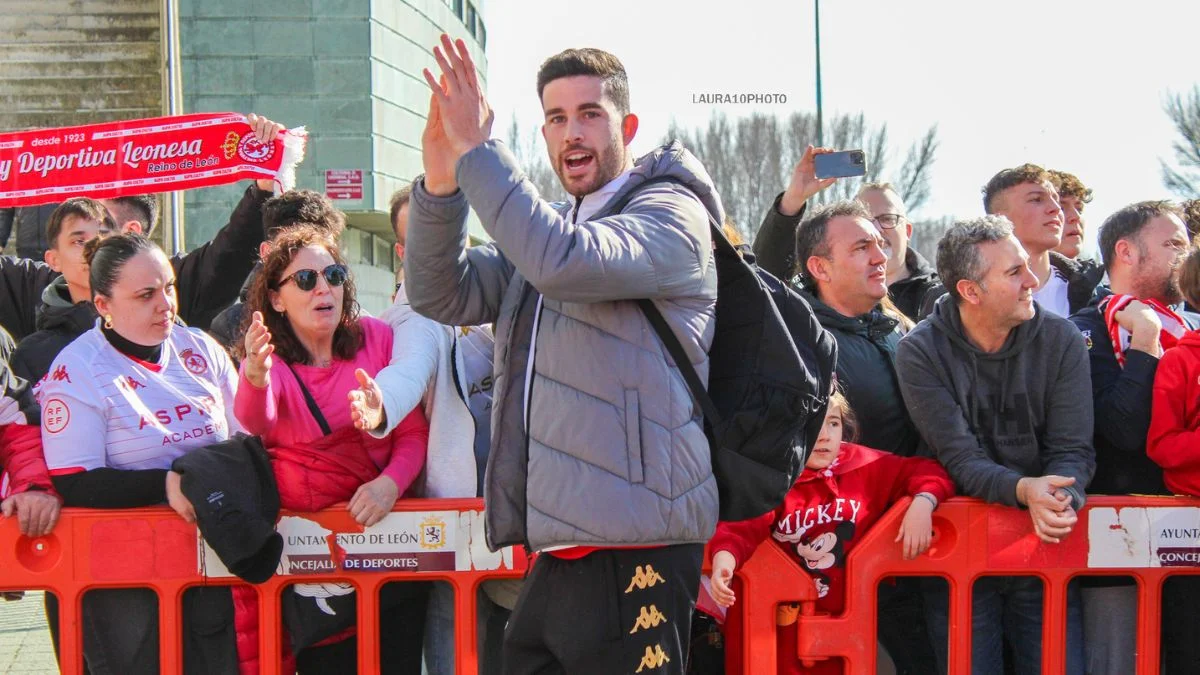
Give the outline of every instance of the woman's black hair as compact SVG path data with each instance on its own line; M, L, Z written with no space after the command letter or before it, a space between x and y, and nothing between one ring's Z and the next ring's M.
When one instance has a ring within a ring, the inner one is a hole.
M89 280L92 294L111 297L112 288L120 274L121 270L130 259L143 252L162 251L153 241L139 234L128 233L103 237L96 237L88 241L84 249L84 257L89 267Z

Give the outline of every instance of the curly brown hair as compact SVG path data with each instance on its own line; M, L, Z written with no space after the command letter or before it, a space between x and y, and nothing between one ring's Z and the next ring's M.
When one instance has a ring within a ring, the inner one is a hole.
M993 176L982 189L984 207L987 214L993 214L997 213L995 201L997 196L1009 188L1027 183L1040 184L1051 181L1050 173L1038 165L1027 163L1016 167L1002 170Z
M1072 174L1062 171L1050 169L1048 172L1050 182L1054 186L1060 197L1069 196L1075 197L1085 204L1091 202L1093 197L1093 192L1090 188L1086 187L1078 177Z
M1189 238L1195 240L1200 234L1200 199L1191 199L1183 202L1181 206L1184 222L1189 234Z
M325 249L338 264L346 265L336 241L330 236L328 229L309 223L301 223L282 232L247 294L240 334L244 336L253 320L253 312L261 312L277 355L287 362L311 365L312 357L297 338L287 318L275 310L270 301L270 293L277 290L284 272L300 249L313 246ZM351 360L364 344L364 336L359 320L360 309L356 299L352 275L343 284L343 302L341 319L334 333L332 352L336 359ZM245 358L245 343L241 341L235 345L235 357L241 360Z

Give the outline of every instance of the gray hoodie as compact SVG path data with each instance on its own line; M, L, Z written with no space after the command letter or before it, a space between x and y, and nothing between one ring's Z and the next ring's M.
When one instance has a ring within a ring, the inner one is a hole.
M484 486L488 543L493 549L522 542L534 551L559 546L615 546L702 543L711 538L717 520L717 492L701 416L676 365L633 300L644 297L653 300L679 338L700 378L707 379L717 288L708 217L721 221L724 212L706 170L676 142L641 158L621 186L599 210L575 222L570 204L550 205L541 199L503 143L491 140L459 158L455 172L461 191L447 197L430 196L420 179L414 184L406 256L406 284L413 310L448 326L495 323L495 378L490 452ZM465 249L468 200L495 243ZM647 179L670 175L685 184L659 183L642 189L619 215L610 208Z
M1053 475L1074 477L1077 483L1069 489L1076 509L1083 508L1085 490L1095 470L1095 452L1092 444L1093 416L1088 356L1082 334L1067 320L1047 313L1038 305L1034 317L1013 329L1000 351L991 354L978 349L966 338L957 306L948 295L939 299L932 315L900 341L897 351L897 369L905 402L916 427L964 495L1017 507L1016 486L1020 478Z

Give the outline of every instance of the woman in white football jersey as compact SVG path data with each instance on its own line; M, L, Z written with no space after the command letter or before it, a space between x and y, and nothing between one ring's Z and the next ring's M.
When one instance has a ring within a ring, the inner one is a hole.
M95 328L80 336L58 355L40 391L44 453L54 484L68 507L125 508L168 503L189 522L195 518L191 506L180 490L179 475L169 470L172 460L189 451L225 440L240 428L232 411L238 374L224 350L204 332L176 324L175 274L165 254L152 242L137 234L92 239L85 248L95 306L101 318ZM157 599L150 589L90 591L83 600L84 654L92 675L157 673L159 668ZM207 623L229 618L227 630L185 631L185 669L189 672L237 672L232 626L232 606L227 587L198 589L210 597L184 599L184 618L200 619L194 612L203 605Z

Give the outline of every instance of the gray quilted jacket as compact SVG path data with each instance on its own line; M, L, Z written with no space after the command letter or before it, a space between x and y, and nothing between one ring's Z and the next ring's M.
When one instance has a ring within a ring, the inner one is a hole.
M706 542L716 528L718 497L700 417L682 377L633 299L652 298L677 334L702 379L707 378L717 286L707 215L722 220L724 212L709 176L695 157L675 142L640 159L622 188L588 222L571 223L571 205L543 202L504 144L493 139L461 157L455 171L460 190L448 198L429 195L419 179L414 186L406 251L406 284L413 309L440 323L454 325L495 324L496 347L491 449L484 486L487 542L492 549L524 543L531 551L566 545L620 546ZM639 193L620 215L608 212L616 201L650 177L673 175L690 188L660 182ZM465 249L468 203L474 208L494 243Z

